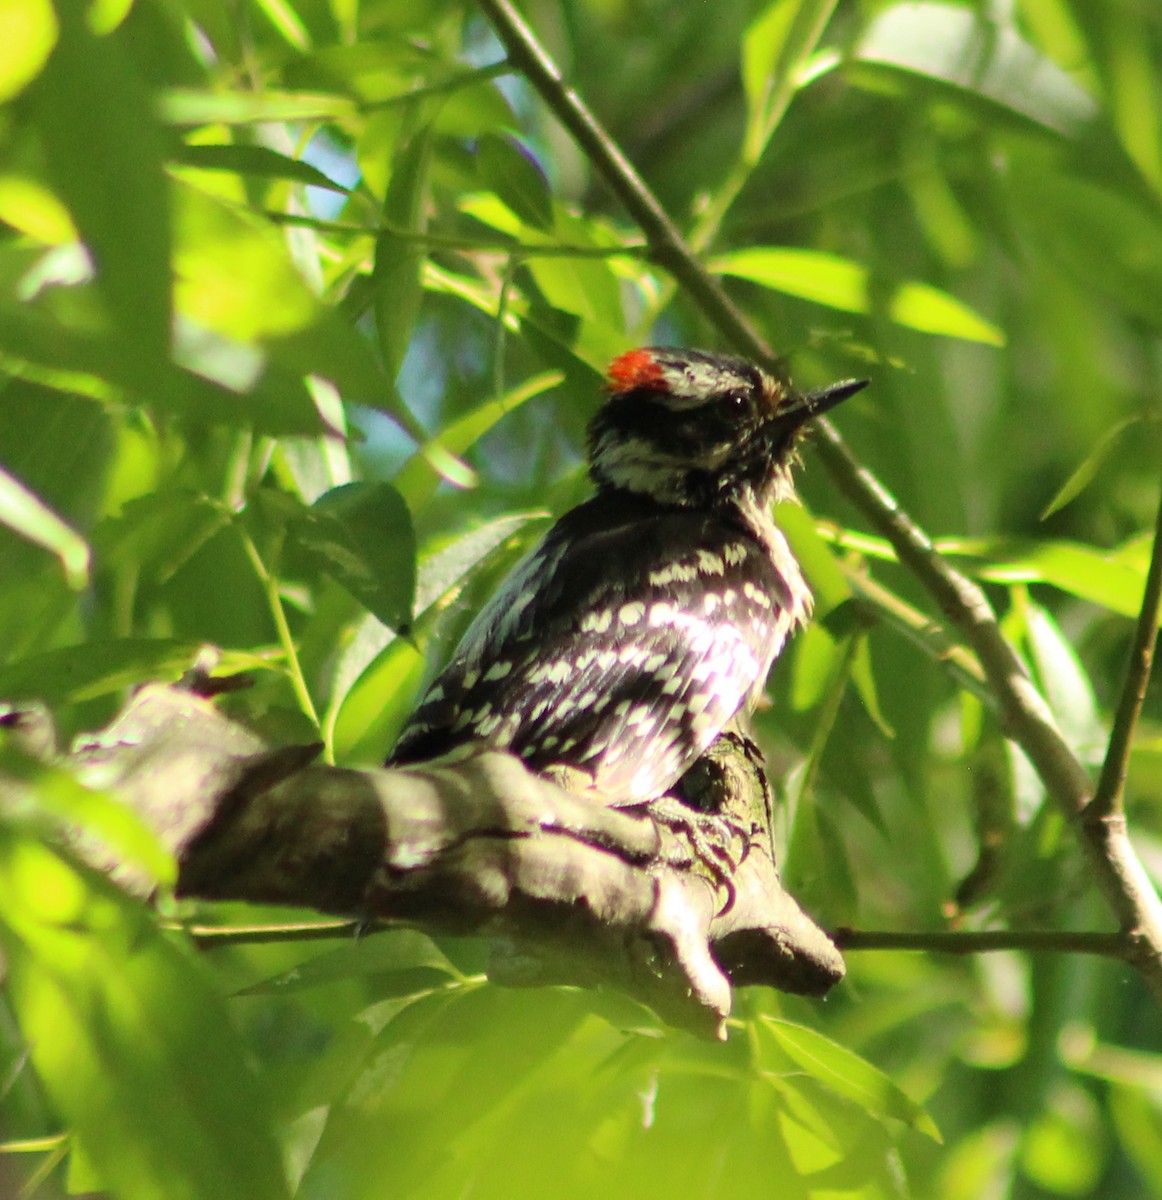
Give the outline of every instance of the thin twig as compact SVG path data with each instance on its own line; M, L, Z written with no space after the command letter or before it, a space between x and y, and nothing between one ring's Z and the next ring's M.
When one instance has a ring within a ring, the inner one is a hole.
M844 928L832 932L833 939L842 951L900 950L963 955L1005 951L1068 953L1083 953L1129 961L1135 957L1136 945L1132 938L1120 933L1076 932L1047 930L1009 931L941 931L910 933L905 932L852 930Z
M740 310L700 264L671 218L614 140L607 133L577 94L565 83L557 67L509 0L478 0L506 50L511 65L523 73L588 156L592 164L645 234L654 261L669 270L729 341L783 374L786 368Z
M1151 557L1140 611L1118 706L1097 789L1084 814L1086 822L1122 814L1124 806L1124 790L1129 756L1150 677L1162 603L1162 498L1160 498Z
M165 927L185 933L197 944L205 948L233 945L308 942L322 940L351 939L374 930L363 922L351 919L338 919L327 921L230 926L187 925L179 922L168 923Z
M1162 1005L1162 903L1129 840L1123 820L1079 821L1094 792L1087 772L1067 744L1018 655L1003 636L983 590L955 570L936 553L930 540L872 474L860 465L827 419L817 420L816 447L837 485L896 550L897 554L965 636L979 660L998 703L1006 733L1029 756L1053 800L1071 820L1093 868L1094 877L1121 926L1134 940L1132 960L1158 1001ZM699 260L627 158L561 74L509 0L478 0L506 49L511 64L522 72L588 156L591 163L645 234L655 262L667 269L729 345L785 374L782 363Z

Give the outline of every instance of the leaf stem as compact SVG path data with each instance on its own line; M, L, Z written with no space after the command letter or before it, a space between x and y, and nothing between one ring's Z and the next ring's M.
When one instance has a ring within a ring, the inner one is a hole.
M268 569L259 551L248 533L240 528L239 532L244 549L263 588L267 602L285 658L287 672L300 708L316 727L320 728L321 724L304 675L293 635L289 626L279 590L279 578ZM325 752L325 761L331 762L329 745Z

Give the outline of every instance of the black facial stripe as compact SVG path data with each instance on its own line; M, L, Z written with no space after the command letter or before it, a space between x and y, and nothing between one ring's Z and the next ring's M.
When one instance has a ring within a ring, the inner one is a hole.
M742 444L754 431L754 424L738 414L724 409L719 395L689 409L678 409L668 404L655 393L641 389L612 398L594 420L591 432L591 445L596 445L604 435L614 434L620 439L635 438L657 448L664 455L695 461L717 444Z

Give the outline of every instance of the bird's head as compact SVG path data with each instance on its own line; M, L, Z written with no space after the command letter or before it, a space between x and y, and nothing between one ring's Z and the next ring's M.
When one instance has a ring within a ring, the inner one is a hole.
M678 348L644 348L623 354L610 365L607 378L609 395L589 426L589 471L598 488L618 488L657 499L660 503L700 507L753 499L766 506L790 492L795 448L808 422L866 386L866 381L847 380L813 392L796 393L762 369L740 358Z

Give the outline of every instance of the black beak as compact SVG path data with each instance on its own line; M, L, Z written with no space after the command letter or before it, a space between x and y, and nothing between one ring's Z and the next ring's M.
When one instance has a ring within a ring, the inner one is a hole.
M778 413L778 420L790 419L796 424L800 424L829 411L843 401L865 388L868 384L869 380L845 380L791 398L791 403Z

